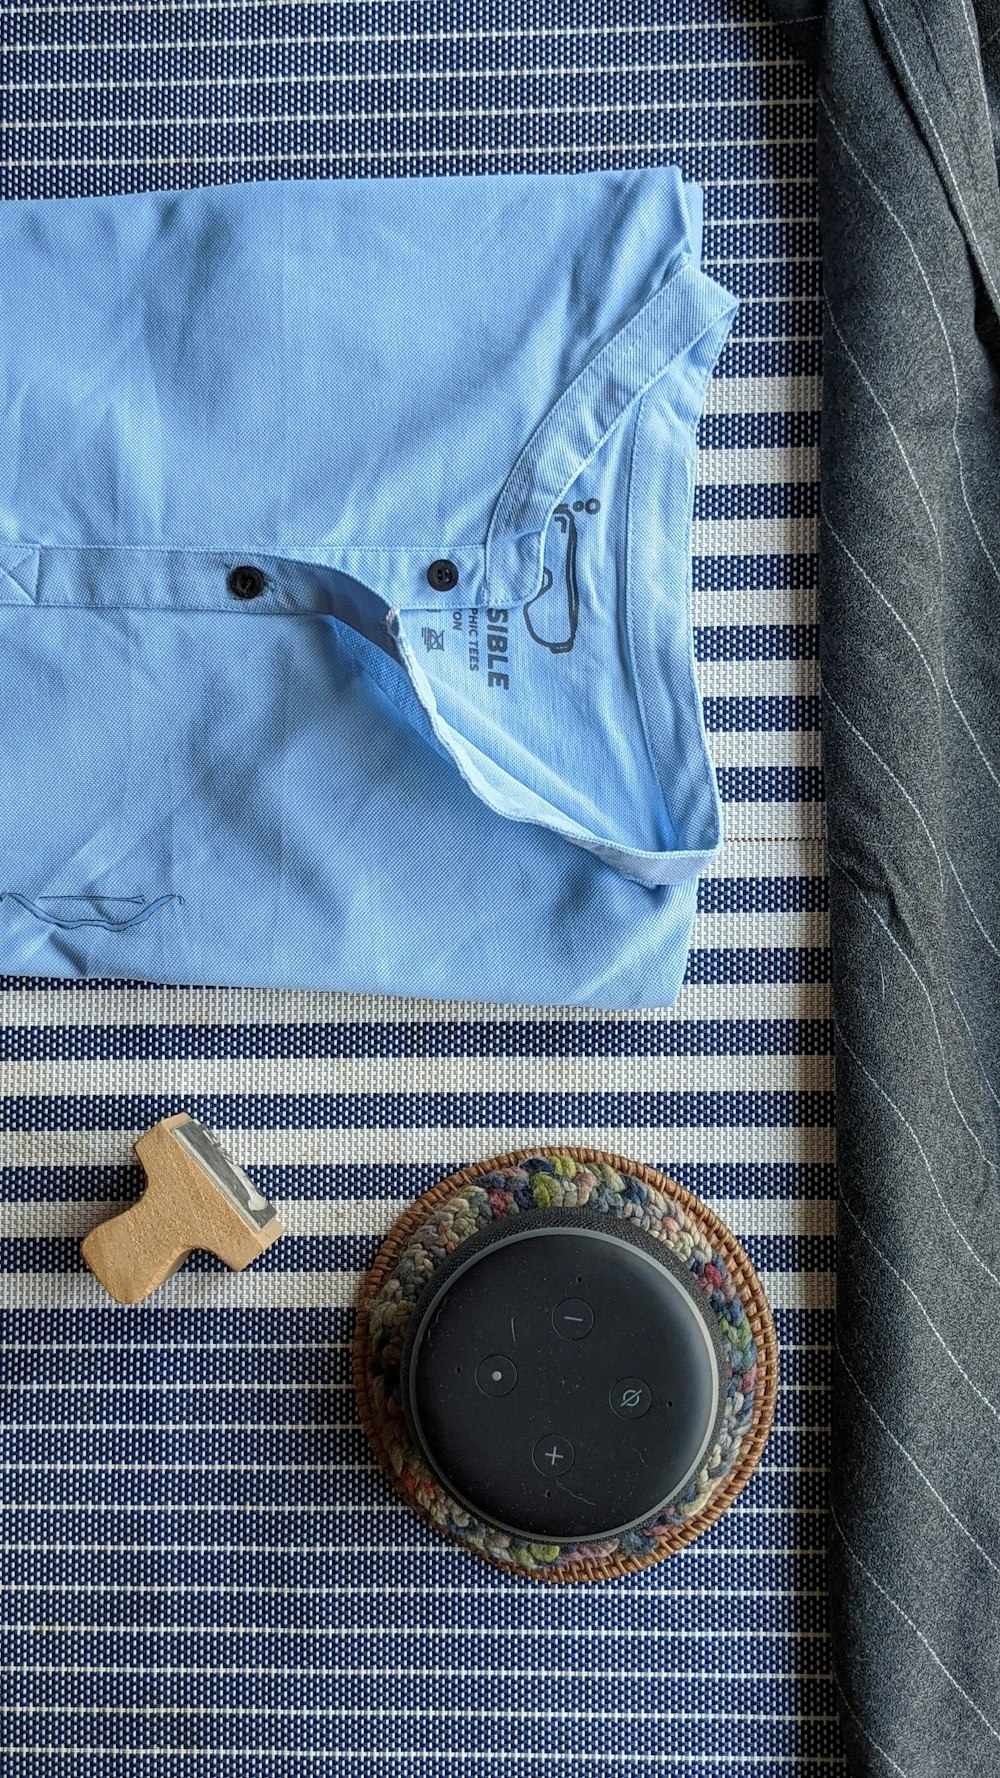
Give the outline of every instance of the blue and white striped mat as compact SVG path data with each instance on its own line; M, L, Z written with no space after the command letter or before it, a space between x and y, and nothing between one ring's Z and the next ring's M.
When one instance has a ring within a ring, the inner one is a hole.
M70 195L261 178L579 169L674 160L707 191L706 268L743 299L702 427L694 555L700 677L731 837L702 894L688 981L674 1010L617 1017L579 1010L0 978L2 1664L9 1676L2 1770L33 1775L94 1771L158 1778L320 1772L350 1778L537 1778L569 1768L599 1778L843 1774L825 1627L824 1521L833 1230L832 1069L814 622L820 316L810 83L753 1L386 0L313 5L144 0L81 5L10 0L0 13L0 196ZM775 1306L784 1367L776 1425L756 1478L714 1528L681 1555L630 1579L581 1589L513 1580L441 1541L408 1514L381 1477L358 1429L348 1370L352 1298L385 1230L414 1195L465 1162L522 1145L592 1143L663 1167L710 1202L745 1242ZM113 1308L77 1259L80 1236L139 1188L131 1142L156 1119L183 1107L208 1122L279 1208L289 1232L252 1270L235 1277L199 1256L139 1309Z

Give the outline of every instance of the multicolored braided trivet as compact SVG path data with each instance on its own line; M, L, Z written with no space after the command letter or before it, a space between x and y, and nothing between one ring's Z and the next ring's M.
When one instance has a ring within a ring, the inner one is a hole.
M771 1313L754 1268L733 1234L698 1198L658 1170L613 1154L582 1148L542 1148L518 1151L467 1166L421 1196L393 1226L362 1288L354 1347L354 1380L364 1429L388 1477L409 1505L444 1535L500 1567L535 1579L580 1581L611 1578L639 1570L680 1549L716 1520L747 1482L760 1457L773 1417L778 1374L776 1337ZM653 1523L632 1528L600 1543L544 1544L506 1532L478 1519L449 1495L431 1473L410 1438L400 1394L400 1365L410 1316L424 1285L460 1244L497 1221L531 1211L578 1207L635 1222L636 1226L664 1242L698 1280L722 1335L732 1371L719 1436L699 1474Z

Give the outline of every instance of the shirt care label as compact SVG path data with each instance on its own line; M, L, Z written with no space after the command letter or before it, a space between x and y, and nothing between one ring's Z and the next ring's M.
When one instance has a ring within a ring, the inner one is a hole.
M424 626L420 633L426 652L444 651L448 642L450 654L465 644L464 659L468 672L482 674L489 688L504 691L510 690L510 636L509 611L504 608L454 610L450 615L450 629Z

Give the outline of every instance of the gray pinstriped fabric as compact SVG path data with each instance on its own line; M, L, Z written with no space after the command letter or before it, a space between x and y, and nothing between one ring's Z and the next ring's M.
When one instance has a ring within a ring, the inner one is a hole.
M998 1107L1000 1103L1000 711L996 618L1000 595L1000 208L994 133L1000 126L1000 6L945 0L923 12L915 0L831 0L824 19L804 0L796 28L819 72L819 190L825 300L820 559L820 640L831 891L840 1182L830 1573L836 1675L853 1772L921 1778L1000 1774L1000 1370L997 1363L1000 1275Z

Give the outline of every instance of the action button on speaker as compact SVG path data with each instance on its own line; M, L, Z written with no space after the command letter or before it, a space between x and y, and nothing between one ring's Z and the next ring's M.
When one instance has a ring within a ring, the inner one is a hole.
M652 1401L652 1395L648 1386L639 1378L627 1377L616 1382L609 1393L610 1404L615 1413L623 1419L635 1419L643 1416L648 1410Z
M484 1394L494 1397L507 1396L515 1387L518 1380L518 1372L512 1361L504 1355L496 1355L483 1360L477 1369L476 1376L477 1385Z
M537 1442L532 1453L532 1460L535 1467L541 1474L549 1476L559 1476L571 1468L575 1460L575 1454L572 1444L566 1439L554 1434L549 1434Z
M552 1313L552 1326L560 1337L571 1340L578 1340L589 1334L594 1324L594 1313L589 1304L580 1299L569 1298L559 1303Z

